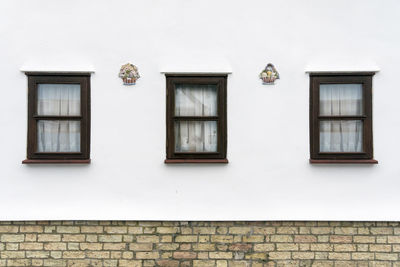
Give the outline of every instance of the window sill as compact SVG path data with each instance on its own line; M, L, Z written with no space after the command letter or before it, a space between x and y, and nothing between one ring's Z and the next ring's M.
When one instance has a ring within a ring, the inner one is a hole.
M341 160L322 159L311 159L308 161L312 164L378 164L378 161L374 159L361 159L355 160L357 159Z
M91 160L92 159L79 159L61 160L63 159L57 160L38 159L26 159L22 161L22 164L90 164Z
M167 164L173 164L192 163L207 163L216 164L214 163L223 164L227 164L229 161L226 159L165 159L164 163Z

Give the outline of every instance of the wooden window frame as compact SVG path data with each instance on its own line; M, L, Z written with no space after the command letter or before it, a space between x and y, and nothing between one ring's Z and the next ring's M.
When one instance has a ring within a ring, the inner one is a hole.
M28 125L27 148L27 159L22 162L35 164L40 163L90 163L90 73L43 73L27 72L28 80ZM80 128L81 130L81 141L80 139L81 148L81 152L70 152L66 153L62 152L37 152L37 120L76 120L81 122ZM81 115L77 116L57 116L37 115L37 102L38 84L80 84L81 92Z
M373 159L373 141L372 118L372 80L374 73L372 72L367 72L365 73L322 73L310 74L310 163L339 163L365 163L370 164L379 163ZM363 152L347 152L343 153L333 152L320 152L320 120L363 120ZM320 116L319 113L320 110L319 105L320 84L353 84L362 84L363 92L363 115L351 116Z
M227 92L227 75L182 75L166 74L166 122L167 129L166 138L166 151L167 157L164 163L229 163L226 158L227 142ZM180 83L189 84L213 84L217 86L217 100L218 114L214 116L201 117L197 116L174 116L175 106L175 85ZM187 120L204 121L217 121L218 137L217 152L199 152L195 153L179 152L175 152L175 143L174 122L179 120L183 121Z

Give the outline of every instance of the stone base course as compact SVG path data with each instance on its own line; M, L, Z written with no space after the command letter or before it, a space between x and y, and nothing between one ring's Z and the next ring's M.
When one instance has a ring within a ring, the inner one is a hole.
M149 222L133 221L30 221L26 222L0 222L0 266L163 266L167 267L202 266L234 267L289 266L352 266L356 267L387 266L400 266L400 223L394 222L191 222L153 221Z

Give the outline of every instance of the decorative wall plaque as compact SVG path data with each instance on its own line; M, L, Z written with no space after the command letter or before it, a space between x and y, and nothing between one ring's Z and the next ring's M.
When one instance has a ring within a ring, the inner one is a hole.
M259 76L260 78L263 82L263 84L274 84L275 80L278 79L279 79L279 74L273 64L269 63L268 63L264 70L261 72Z
M135 84L137 79L140 78L139 71L138 73L138 69L135 65L128 63L124 65L122 65L122 66L119 73L119 77L122 78L124 85L133 85Z

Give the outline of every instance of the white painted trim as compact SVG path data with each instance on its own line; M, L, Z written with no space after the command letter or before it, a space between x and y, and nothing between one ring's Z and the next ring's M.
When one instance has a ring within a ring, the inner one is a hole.
M28 66L24 66L20 68L21 73L22 72L38 72L57 73L78 73L76 74L83 73L95 73L95 69L92 67L40 67Z
M313 67L309 67L305 69L305 73L359 73L372 72L376 73L380 71L380 68L376 67L372 67L348 68L321 68Z

